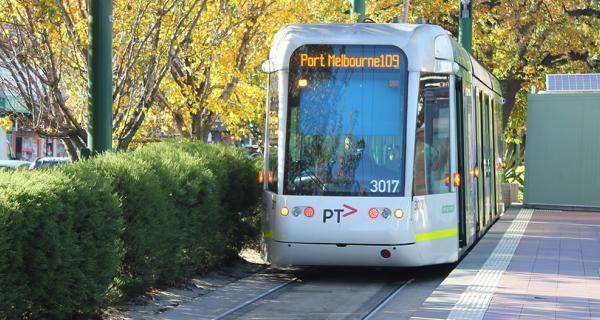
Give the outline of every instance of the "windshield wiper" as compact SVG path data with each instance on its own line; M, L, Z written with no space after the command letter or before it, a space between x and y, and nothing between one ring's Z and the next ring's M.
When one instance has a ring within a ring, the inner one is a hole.
M293 184L298 188L302 188L303 177L309 178L313 183L317 185L320 190L324 192L328 192L328 191L324 183L319 179L315 173L310 167L307 161L302 159L300 159L293 162L291 167L294 168L289 172L294 174L290 177ZM308 175L303 175L304 172Z

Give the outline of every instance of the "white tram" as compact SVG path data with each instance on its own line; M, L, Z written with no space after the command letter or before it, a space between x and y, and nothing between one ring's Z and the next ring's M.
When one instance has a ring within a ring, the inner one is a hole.
M271 263L285 265L418 266L454 262L482 235L504 209L501 197L501 156L504 143L501 128L501 94L499 82L450 37L446 31L436 25L364 24L290 25L279 31L274 38L269 58L262 67L269 76L265 145L264 185L263 252Z

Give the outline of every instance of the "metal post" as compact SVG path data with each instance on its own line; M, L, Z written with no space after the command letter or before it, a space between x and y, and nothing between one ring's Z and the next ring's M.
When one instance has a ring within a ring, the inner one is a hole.
M89 77L88 86L89 92L88 109L89 113L88 132L88 146L94 154L112 150L112 1L102 0L90 0L89 17L89 30L88 59Z
M354 14L354 13L358 13L359 15L357 19L357 22L364 22L365 16L365 0L352 0L352 9L351 13Z
M472 8L472 0L459 0L459 39L461 44L465 49L468 53L472 54L472 15L473 17Z
M404 23L408 23L408 14L410 2L410 0L403 0L403 17L402 22Z

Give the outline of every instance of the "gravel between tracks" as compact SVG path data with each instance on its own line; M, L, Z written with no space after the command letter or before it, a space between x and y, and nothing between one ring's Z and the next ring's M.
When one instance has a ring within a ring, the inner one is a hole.
M108 320L153 319L156 315L183 304L190 302L240 279L247 277L266 268L267 264L262 260L258 251L250 249L246 249L240 252L240 261L235 262L231 265L222 267L207 274L195 276L179 286L157 290L153 290L126 303L115 307L111 307L104 311L101 319Z

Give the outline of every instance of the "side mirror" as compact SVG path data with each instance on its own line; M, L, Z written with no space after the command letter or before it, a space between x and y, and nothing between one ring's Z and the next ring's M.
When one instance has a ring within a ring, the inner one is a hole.
M261 68L263 72L268 74L276 71L275 65L273 60L267 60L265 61L264 61L261 67Z

